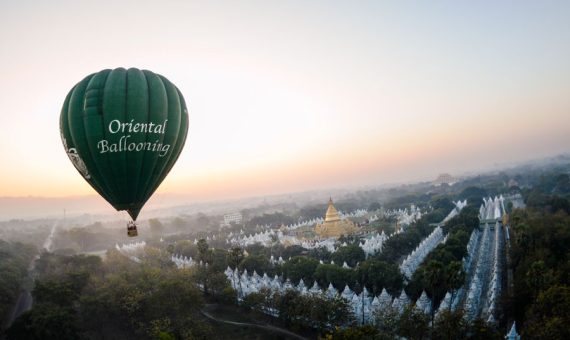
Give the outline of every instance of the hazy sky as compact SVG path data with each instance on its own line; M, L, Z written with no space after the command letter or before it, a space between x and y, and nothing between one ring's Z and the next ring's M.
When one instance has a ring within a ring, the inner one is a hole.
M456 173L487 168L495 164L535 158L570 151L570 1L202 1L0 1L0 196L63 196L95 193L70 164L61 144L58 125L61 106L68 91L86 75L106 68L125 67L145 68L166 76L183 92L189 105L190 127L187 143L178 162L158 192L189 194L197 198L231 197L339 186L431 178L442 172Z

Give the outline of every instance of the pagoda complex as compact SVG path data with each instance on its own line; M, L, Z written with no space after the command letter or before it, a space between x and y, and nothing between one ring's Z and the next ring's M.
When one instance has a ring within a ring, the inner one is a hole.
M332 198L329 199L329 200L324 222L315 226L315 232L318 236L322 238L339 237L342 235L346 235L351 234L357 231L358 229L355 223L347 219L342 220L338 212L333 203Z

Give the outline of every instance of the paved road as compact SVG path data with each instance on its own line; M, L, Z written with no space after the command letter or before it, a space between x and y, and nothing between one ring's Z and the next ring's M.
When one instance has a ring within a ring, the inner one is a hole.
M9 315L7 321L6 325L9 326L13 323L16 318L25 312L31 309L32 305L32 296L28 290L25 290L20 293L16 304Z
M303 340L308 340L308 339L285 329L270 325L265 324L265 325L261 324L245 323L219 319L213 316L207 312L201 309L201 313L208 318L215 321L233 325L238 326L254 327L263 329L279 333L284 334L292 338Z
M29 289L25 289L21 291L16 303L5 322L6 328L12 325L15 319L25 312L32 308L33 300L31 293ZM51 229L50 233L44 242L42 247L44 251L50 252L53 245L53 240L59 221L55 221ZM28 278L31 282L31 286L33 287L34 276L35 262L40 257L37 255L30 264L28 268Z

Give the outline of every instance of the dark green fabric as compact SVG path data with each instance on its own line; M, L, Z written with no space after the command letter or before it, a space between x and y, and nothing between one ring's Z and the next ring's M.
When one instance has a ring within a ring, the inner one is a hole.
M79 172L91 186L117 210L126 210L135 221L143 206L167 175L180 155L186 140L188 129L188 114L184 98L178 89L164 77L147 70L117 68L113 70L106 70L87 76L72 89L65 99L60 118L60 128L63 144L70 159Z

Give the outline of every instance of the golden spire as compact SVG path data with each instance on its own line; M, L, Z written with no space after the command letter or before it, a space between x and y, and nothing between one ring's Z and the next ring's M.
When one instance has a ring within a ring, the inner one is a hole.
M340 221L340 217L338 212L336 208L335 208L333 204L332 197L329 199L328 206L325 216L325 222L331 222Z

